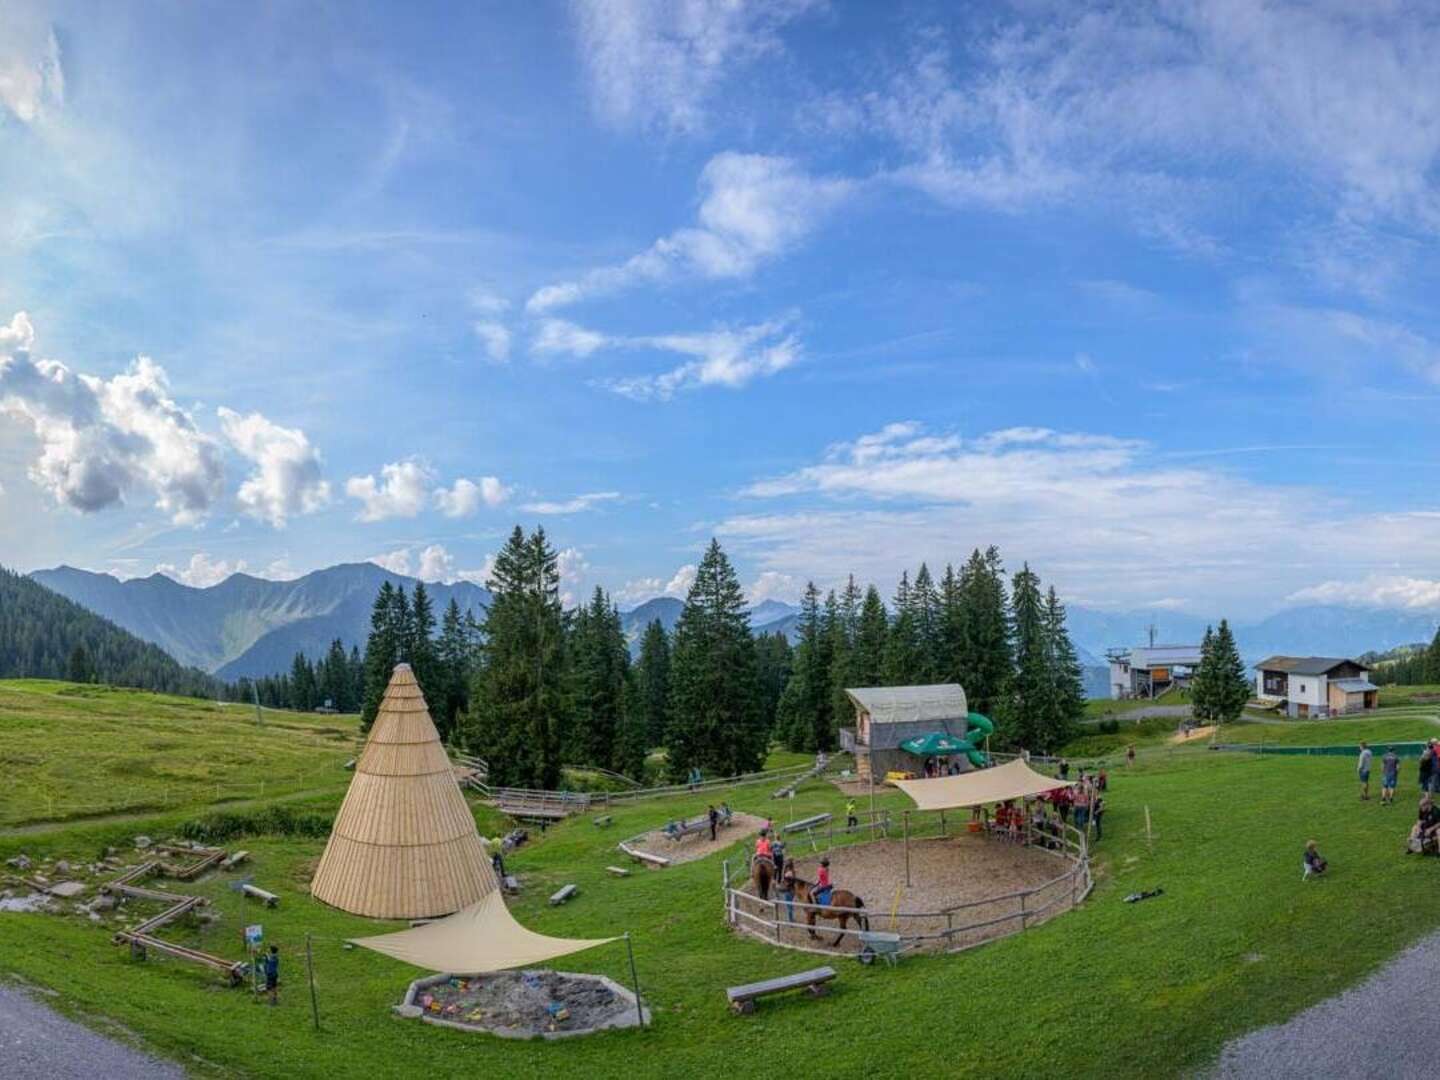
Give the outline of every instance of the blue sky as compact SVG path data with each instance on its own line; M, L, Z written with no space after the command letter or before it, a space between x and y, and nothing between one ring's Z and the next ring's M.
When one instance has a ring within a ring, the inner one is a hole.
M477 577L513 523L543 523L562 550L568 592L602 584L626 603L682 587L703 543L718 534L757 600L855 574L890 591L901 567L960 560L973 546L998 543L1012 565L1027 559L1077 604L1247 616L1310 600L1440 611L1440 330L1434 310L1440 218L1440 24L1411 5L1187 3L1135 6L655 2L427 5L29 4L0 10L0 562L27 569L67 562L128 576L161 570L202 585L238 568L273 577L368 557L433 578Z

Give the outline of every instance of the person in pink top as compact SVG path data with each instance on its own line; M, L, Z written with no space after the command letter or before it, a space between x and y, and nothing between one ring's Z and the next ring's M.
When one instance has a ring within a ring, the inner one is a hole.
M821 859L817 874L816 884L812 892L815 903L823 906L829 904L833 889L829 869L829 860L828 857Z

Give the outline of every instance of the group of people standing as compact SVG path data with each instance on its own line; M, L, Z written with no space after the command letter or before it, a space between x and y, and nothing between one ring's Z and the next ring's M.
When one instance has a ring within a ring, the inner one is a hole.
M769 859L773 865L780 895L786 904L789 921L795 922L794 906L799 888L799 882L793 862L787 862L783 841L773 837L771 823L767 821L766 825L760 832L755 843L755 859ZM821 857L816 873L816 881L810 888L808 902L818 906L829 906L834 888L830 874L830 861L828 857Z

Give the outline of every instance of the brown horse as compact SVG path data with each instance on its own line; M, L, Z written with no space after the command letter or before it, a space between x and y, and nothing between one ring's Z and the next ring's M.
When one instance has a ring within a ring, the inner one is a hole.
M752 858L751 868L752 872L752 881L756 891L762 900L768 900L768 895L775 878L775 867L773 861L769 856L757 855Z
M869 931L869 918L857 909L865 909L865 904L859 896L848 890L833 888L827 905L806 908L807 932L812 939L819 938L814 929L817 917L839 921L839 932L835 940L831 943L832 947L840 944L844 937L844 932L853 917L859 929ZM796 900L807 905L814 904L813 893L814 885L799 878L792 878Z

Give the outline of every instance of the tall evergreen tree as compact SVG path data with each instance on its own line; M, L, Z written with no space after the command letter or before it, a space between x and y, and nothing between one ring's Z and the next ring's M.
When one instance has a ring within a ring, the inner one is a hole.
M853 657L853 685L859 687L873 687L885 685L884 679L889 625L888 615L877 588L873 584L867 587L858 620Z
M669 723L670 670L671 662L669 638L660 619L654 619L646 628L641 644L641 650L636 672L636 714L642 720L647 749L664 744Z
M493 784L551 789L558 786L561 773L560 737L557 722L568 705L564 618L559 592L558 558L541 528L527 537L518 525L497 555L487 586L493 596L482 626L484 641L482 661L472 682L465 737L473 750L488 760Z
M1440 627L1437 627L1435 635L1426 653L1425 672L1424 681L1431 684L1440 684Z
M935 683L940 677L940 658L942 639L942 618L940 598L927 565L922 562L913 582L909 597L915 636L915 668L910 677L915 684Z
M1044 623L1052 686L1046 736L1047 745L1058 748L1073 737L1085 713L1086 698L1081 664L1066 627L1066 612L1053 586L1048 589L1045 600Z
M620 716L620 726L612 762L613 768L638 781L643 781L646 776L646 760L651 749L646 716L641 707L639 685L635 669L632 667L624 685L624 694Z
M924 665L923 651L907 572L903 572L893 602L894 613L887 637L884 670L884 684L889 685L910 685L919 682Z
M95 668L88 652L82 642L77 642L71 651L67 666L67 677L70 681L78 683L91 683L95 681Z
M1216 714L1215 691L1215 667L1214 654L1215 636L1213 628L1207 625L1200 648L1200 663L1192 674L1190 690L1192 714L1195 719L1208 723L1212 721Z
M590 604L576 613L569 652L575 675L575 690L571 755L579 763L611 768L622 726L626 684L629 672L629 655L618 611L604 592L597 585Z
M735 571L717 541L713 539L699 565L675 631L671 673L671 719L667 737L667 757L672 776L683 777L693 765L723 776L756 770L764 761L767 739L761 711L754 640L750 632L746 602Z
M431 599L423 581L416 581L407 619L403 624L403 641L402 650L434 716L434 709L437 702L443 703L443 688L434 643L436 620Z
M1018 664L1011 645L1011 630L1003 568L998 550L992 546L983 553L976 549L961 572L959 588L964 609L964 635L959 680L966 690L969 704L973 710L993 717L1008 694L1008 684Z
M956 574L953 565L947 563L939 588L939 623L936 661L937 667L936 678L943 682L963 682L961 670L964 658L967 633L966 614L960 576Z
M379 706L395 666L400 661L402 645L402 626L397 623L397 611L404 609L403 590L398 590L387 580L382 583L372 607L371 629L366 646L364 664L364 692L361 715L361 731L368 731L378 713Z
M839 596L831 634L831 729L838 743L838 728L849 724L853 720L854 707L846 693L847 689L863 685L856 679L856 655L863 599L861 591L852 574Z
M290 680L290 707L300 711L312 711L320 703L317 699L317 687L314 669L309 661L302 652L297 652L293 658Z
M1221 619L1215 634L1210 658L1212 687L1211 712L1209 719L1218 723L1232 722L1240 718L1246 703L1250 700L1252 685L1248 678L1233 635L1226 619Z
M430 707L443 741L449 741L457 730L459 718L468 704L468 690L473 667L474 647L470 624L462 615L457 601L452 595L442 620L440 635L434 646L436 699Z
M1054 688L1049 659L1049 642L1046 630L1044 604L1037 576L1026 566L1013 576L1011 600L1014 635L1015 670L1000 717L1001 733L1009 744L1040 753L1055 748L1050 741L1049 720L1052 714Z
M757 674L762 706L762 714L767 732L777 733L781 731L778 718L779 703L785 689L793 674L793 650L784 634L778 632L759 635L756 640Z

